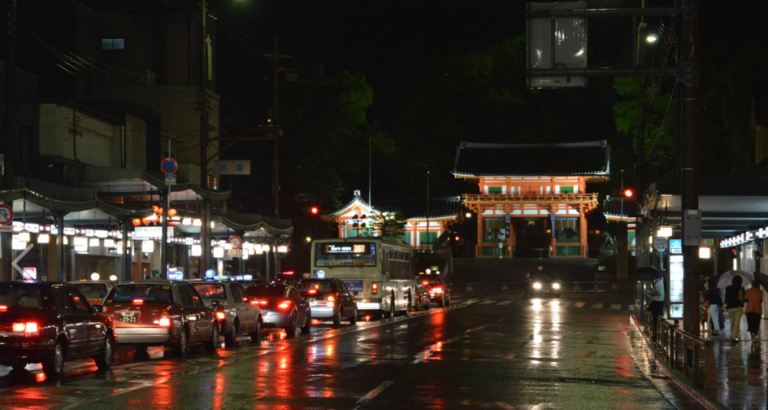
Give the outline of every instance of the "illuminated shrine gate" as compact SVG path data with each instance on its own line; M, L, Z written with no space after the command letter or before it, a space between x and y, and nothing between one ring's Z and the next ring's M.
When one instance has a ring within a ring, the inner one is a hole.
M515 250L537 250L550 257L587 257L587 227L586 214L597 207L597 193L587 192L587 183L606 182L610 171L610 148L604 141L566 144L490 144L462 142L458 148L453 175L479 184L479 194L464 194L464 205L477 213L478 239L475 257L513 257Z

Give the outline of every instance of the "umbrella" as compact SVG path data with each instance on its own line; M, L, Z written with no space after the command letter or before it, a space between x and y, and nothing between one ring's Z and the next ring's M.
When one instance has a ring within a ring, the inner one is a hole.
M721 275L718 281L718 287L721 293L721 296L724 301L725 295L725 288L730 285L731 285L734 277L738 276L742 278L742 287L746 289L751 283L753 279L753 275L744 271L738 270L729 270Z
M654 266L649 265L635 269L632 276L634 280L644 280L651 281L659 277L663 276L663 272Z

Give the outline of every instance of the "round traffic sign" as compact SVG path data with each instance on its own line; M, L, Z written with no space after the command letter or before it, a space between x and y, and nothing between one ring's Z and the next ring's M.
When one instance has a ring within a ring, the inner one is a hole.
M229 238L229 242L232 246L232 249L236 250L241 248L243 244L243 243L242 239L238 236L234 236Z
M14 214L11 206L6 204L0 204L0 225L9 225L12 223Z
M166 174L173 174L177 172L178 166L177 161L172 158L165 158L161 163L161 170Z

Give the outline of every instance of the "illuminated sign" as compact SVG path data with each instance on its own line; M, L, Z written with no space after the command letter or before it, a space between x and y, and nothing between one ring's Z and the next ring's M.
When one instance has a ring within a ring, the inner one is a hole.
M341 245L337 244L327 244L326 247L326 253L329 254L352 253L356 253L357 254L362 253L366 253L366 245L364 244Z
M669 241L669 245L670 255L682 255L682 239L670 239Z

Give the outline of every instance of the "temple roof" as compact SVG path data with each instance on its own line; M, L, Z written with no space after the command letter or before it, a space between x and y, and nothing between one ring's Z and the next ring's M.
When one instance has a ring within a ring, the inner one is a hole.
M521 176L526 175L547 176L578 176L607 175L610 171L610 148L605 141L596 141L592 142L555 144L497 144L466 142L462 142L457 149L456 159L453 174L458 177L499 176Z

